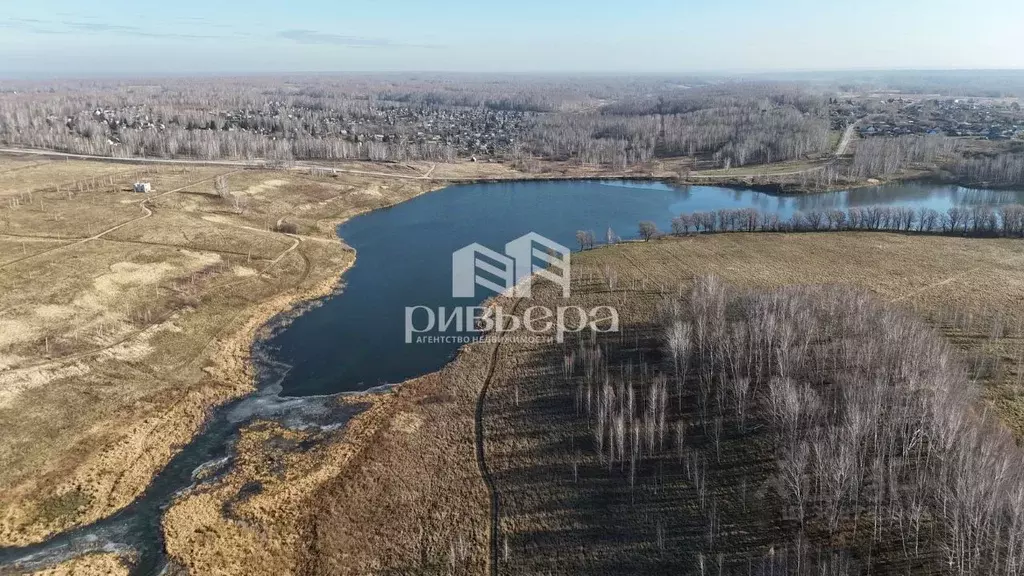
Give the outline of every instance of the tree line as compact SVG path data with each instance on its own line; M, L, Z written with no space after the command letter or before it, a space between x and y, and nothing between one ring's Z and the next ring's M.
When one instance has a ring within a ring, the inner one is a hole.
M670 156L703 156L721 166L736 166L821 155L829 150L829 124L826 100L794 84L727 83L716 86L696 81L682 91L678 79L640 78L594 79L568 78L400 78L383 75L329 78L233 79L199 79L160 81L141 86L130 82L80 82L29 84L14 92L0 92L0 143L78 153L127 157L172 157L288 160L292 159L447 160L483 152L499 158L565 160L622 167Z
M795 213L787 219L775 213L763 212L750 208L681 214L672 220L672 234L728 232L759 232L870 230L955 234L977 236L1024 237L1024 205L1010 204L995 207L986 205L954 206L943 212L924 206L916 208L904 206L883 206L851 207L846 209L816 210ZM654 236L647 231L647 238Z
M624 102L597 112L541 116L537 119L524 145L529 153L545 158L624 167L656 158L709 156L718 166L727 167L804 158L828 153L830 144L827 111L822 107L815 107L806 113L786 100L765 98L759 92L744 94L742 86L734 86L736 92L705 95L694 94L688 106L628 106Z
M961 157L951 165L950 171L960 179L967 182L980 183L997 186L1024 186L1024 154L1016 153L1003 153L991 157L987 156Z
M787 218L773 212L763 212L753 208L728 209L680 214L672 219L670 234L676 236L730 232L814 232L837 231L885 231L952 234L981 237L1024 237L1024 205L1008 204L999 206L977 205L952 207L943 212L924 206L916 208L904 206L872 206L796 212ZM658 229L656 223L642 220L638 223L636 239L648 241L666 233ZM581 251L598 245L594 231L580 230L575 235ZM609 244L617 242L619 238L610 228L607 235Z
M653 221L638 222L636 239L649 241L667 233L676 236L733 232L816 232L839 231L887 231L986 237L1024 238L1024 205L1007 204L998 206L978 205L952 207L943 212L928 207L884 206L851 207L846 209L816 210L796 212L787 218L773 212L763 212L753 208L728 209L680 214L672 219L670 232L661 231ZM594 248L598 243L595 232L580 229L575 235L580 251ZM618 243L622 239L609 228L606 235L606 244Z
M885 176L898 173L916 163L935 163L954 154L959 148L959 140L937 135L922 136L908 135L891 138L867 138L858 141L854 149L853 159L848 171L851 176L859 179Z
M698 517L698 525L685 521L680 534L666 533L663 523L651 530L653 552L671 542L692 547L693 573L793 574L944 573L963 575L1024 574L1024 454L1005 427L977 407L978 387L950 344L921 321L854 288L789 287L767 292L736 291L714 277L702 277L688 291L663 298L653 322L663 354L637 363L623 360L621 346L633 349L634 341L582 339L564 352L562 374L575 391L576 412L589 431L586 447L606 466L608 475L620 475L632 490L646 480L658 494L662 482L684 482L690 500L659 500L658 509ZM610 269L603 274L611 292L616 292L619 278Z

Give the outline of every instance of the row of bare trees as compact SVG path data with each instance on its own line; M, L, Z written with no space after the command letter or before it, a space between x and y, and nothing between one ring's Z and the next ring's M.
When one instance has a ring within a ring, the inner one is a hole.
M994 155L973 154L962 145L963 140L939 135L905 135L896 137L874 137L859 140L854 149L854 155L848 166L842 168L842 173L854 179L879 178L897 174L909 168L919 168L956 181L986 186L1024 186L1024 155L1018 152L1006 152Z
M591 449L610 475L627 478L630 492L652 483L658 510L674 505L689 518L696 512L701 526L683 520L683 534L666 533L661 523L653 531L658 549L668 544L693 546L694 573L794 574L939 573L963 575L1024 574L1024 453L1004 426L979 407L975 377L944 338L916 318L857 289L837 287L794 287L755 293L735 290L713 277L697 278L689 292L663 298L654 321L663 355L634 361L624 350L640 350L638 340L588 335L564 350L563 378L574 385L576 415L585 421ZM685 500L666 500L665 481L686 485ZM604 272L610 290L617 290L615 274Z
M470 78L384 78L368 77L272 79L197 79L152 82L144 86L115 82L93 82L28 85L0 95L0 143L79 153L128 157L168 157L290 160L294 159L445 160L479 151L500 157L558 159L622 167L660 157L704 155L721 165L737 166L827 153L829 125L826 101L794 85L737 83L697 86L680 93L677 83L664 79L495 78L488 81ZM652 94L659 95L657 104L648 101Z
M786 504L783 514L793 520L799 533L823 543L845 542L868 567L879 561L960 574L1023 574L1024 566L1024 454L1003 426L975 409L976 388L946 342L926 326L906 314L873 301L867 293L849 289L788 288L764 294L736 295L714 278L699 279L688 298L669 300L663 307L664 344L677 387L694 389L702 427L717 445L725 419L740 432L755 428L770 437L776 461L775 489Z
M933 164L951 156L959 150L959 140L938 135L920 136L915 134L891 138L867 138L858 141L855 147L852 163L848 170L850 175L856 178L882 177L898 173L914 164L923 163Z
M960 159L952 165L951 170L957 177L967 182L984 183L995 186L1019 186L1024 185L1024 154L1013 154L1007 153L991 157L981 156Z
M873 206L826 210L812 210L794 213L788 218L769 212L761 212L753 208L727 209L705 212L683 213L672 220L671 234L677 235L724 232L879 230L988 236L1024 237L1024 205L1009 204L999 206L977 205L952 207L943 212L924 206L916 208L905 206ZM648 239L657 233L650 230L650 222L639 225L642 239Z
M116 135L95 131L86 137L64 127L35 131L18 131L16 136L9 132L5 135L2 121L0 121L0 138L7 144L62 151L70 153L125 158L187 158L203 160L232 159L242 160L263 159L275 161L289 161L295 159L397 161L418 159L449 162L455 160L455 149L449 145L437 144L371 142L355 142L339 137L317 137L301 135L290 138L277 138L253 132L238 131L190 130L178 127L171 127L161 130L127 130L116 133L117 142L110 139Z
M730 94L717 93L693 101L685 112L646 112L645 107L637 108L637 114L626 113L632 108L615 108L619 113L589 113L552 115L539 118L526 140L527 150L541 157L565 160L574 159L584 163L623 166L663 157L710 155L717 165L728 167L801 158L827 153L829 148L829 125L824 107L816 108L814 113L804 113L792 105L745 93L743 86L736 86Z

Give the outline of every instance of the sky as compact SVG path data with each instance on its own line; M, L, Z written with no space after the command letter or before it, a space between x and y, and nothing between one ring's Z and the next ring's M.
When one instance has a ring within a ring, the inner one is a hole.
M503 0L248 0L244 2L211 0L138 1L0 0L0 73L21 77L366 71L555 72L656 73L911 69L1024 68L1024 2L1019 0L721 0L696 2L692 0Z

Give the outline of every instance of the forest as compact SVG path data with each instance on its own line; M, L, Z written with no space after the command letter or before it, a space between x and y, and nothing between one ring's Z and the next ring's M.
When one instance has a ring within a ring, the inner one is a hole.
M691 548L693 574L859 574L870 573L1021 574L1024 568L1024 456L1007 429L990 415L976 410L978 376L959 360L947 341L911 314L877 302L865 291L843 287L788 287L765 292L735 290L714 277L701 277L689 292L663 299L655 323L662 351L660 361L628 355L633 343L586 338L565 352L563 375L574 390L577 416L591 432L585 448L605 466L607 475L634 490L665 491L664 506L677 506L675 514L661 510L651 516L652 555L680 539ZM610 287L616 277L605 274Z
M1024 206L1016 204L994 206L980 205L954 206L943 212L924 206L917 208L902 206L895 207L882 205L853 207L840 209L797 211L787 219L774 212L764 212L751 208L721 210L680 214L671 221L671 233L675 235L723 232L770 232L839 231L850 230L937 233L976 237L999 237L1024 238ZM649 240L660 234L652 222L641 222L638 227L639 238ZM594 241L581 242L581 247L593 247Z
M85 82L56 85L30 84L0 93L0 142L10 146L23 146L94 155L211 159L291 159L445 160L476 155L507 161L525 156L624 166L664 157L707 154L726 167L799 158L827 153L829 143L826 99L785 84L732 82L724 85L685 85L659 79L508 79L491 81L443 78L411 79L372 77L197 80L171 83Z
M544 161L621 170L676 158L681 176L695 169L728 169L790 161L805 163L787 177L805 188L829 188L840 183L928 174L954 181L995 186L1024 185L1024 125L1014 107L970 100L914 100L851 92L865 88L838 82L725 78L498 76L369 74L335 76L171 79L7 83L0 90L0 145L122 158L173 158L197 160L264 160L276 163L343 160L452 162L458 159L501 162L532 172ZM858 129L852 157L832 158L840 134L848 128ZM1001 109L999 131L982 123Z

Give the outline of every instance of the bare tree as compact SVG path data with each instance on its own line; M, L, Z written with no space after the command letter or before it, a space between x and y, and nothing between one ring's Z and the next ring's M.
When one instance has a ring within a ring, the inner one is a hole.
M594 233L591 231L583 231L581 230L576 232L576 239L581 251L593 248L596 243Z
M641 221L638 226L638 231L640 236L644 241L648 241L657 235L658 231L656 225L650 221Z

